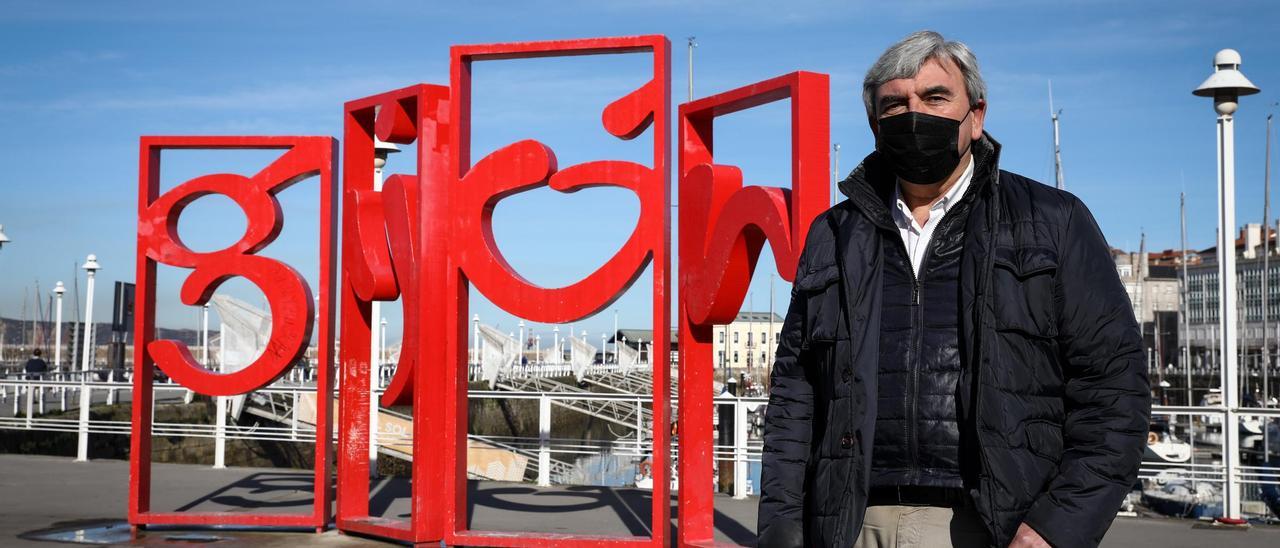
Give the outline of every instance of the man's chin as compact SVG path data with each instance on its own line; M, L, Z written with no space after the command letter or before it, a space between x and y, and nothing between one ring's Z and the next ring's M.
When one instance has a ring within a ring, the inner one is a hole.
M917 186L935 186L944 183L948 178L944 178L930 183L919 183L915 182L899 177L899 182L905 183Z

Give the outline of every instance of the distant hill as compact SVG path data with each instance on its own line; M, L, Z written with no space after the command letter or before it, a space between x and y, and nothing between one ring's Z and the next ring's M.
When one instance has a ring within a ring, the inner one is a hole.
M17 347L22 345L24 340L31 344L35 344L35 331L40 332L42 341L39 343L46 348L52 346L54 339L54 324L50 322L23 322L17 319L0 317L0 334L5 347ZM193 346L199 343L200 332L194 329L180 329L158 328L158 339L174 339ZM99 346L111 342L111 326L109 322L94 322L95 340ZM64 319L63 326L63 343L69 347L73 340L73 330L80 329L81 325ZM216 330L211 329L210 338L216 336ZM131 338L127 342L132 342Z

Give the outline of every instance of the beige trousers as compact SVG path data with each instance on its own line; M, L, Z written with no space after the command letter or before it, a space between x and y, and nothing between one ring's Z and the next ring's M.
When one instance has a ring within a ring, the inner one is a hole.
M867 508L862 529L855 544L855 548L940 548L953 547L957 548L986 547L990 542L986 529L975 510L971 508L951 508L927 506L876 505Z

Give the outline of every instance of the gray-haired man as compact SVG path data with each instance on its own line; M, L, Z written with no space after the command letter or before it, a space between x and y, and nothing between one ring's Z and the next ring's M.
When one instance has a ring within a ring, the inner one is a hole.
M800 261L778 350L766 420L759 525L761 546L1096 546L1135 480L1147 433L1150 401L1138 327L1101 232L1086 207L1074 196L997 168L1000 145L983 131L986 111L985 87L972 51L933 32L916 32L888 49L867 73L862 94L877 147L839 187L848 198L815 219Z

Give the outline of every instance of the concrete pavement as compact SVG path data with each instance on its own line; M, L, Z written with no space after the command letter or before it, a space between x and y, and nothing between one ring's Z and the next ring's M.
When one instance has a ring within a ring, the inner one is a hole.
M69 525L116 524L106 530L105 540L128 543L127 528L119 523L127 514L128 462L105 460L77 463L70 458L21 455L0 455L0 546L47 546L51 544L19 538L26 533ZM571 487L540 488L525 484L471 481L468 502L472 530L553 532L557 533L646 534L651 501L648 491L627 488ZM156 464L153 473L153 508L157 510L255 512L303 512L309 508L311 483L308 471L241 468L214 470L207 466ZM1103 544L1110 547L1148 546L1161 548L1280 547L1280 527L1255 527L1245 532L1196 529L1192 521L1154 518L1118 518ZM220 546L383 546L387 543L334 533L269 533L219 530L195 532L152 530L132 545L155 546L205 541ZM721 542L751 544L755 527L756 498L737 501L723 496L716 499L715 525ZM375 480L370 508L375 515L391 518L405 518L409 510L409 483L402 479Z

